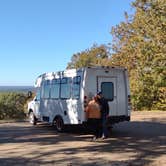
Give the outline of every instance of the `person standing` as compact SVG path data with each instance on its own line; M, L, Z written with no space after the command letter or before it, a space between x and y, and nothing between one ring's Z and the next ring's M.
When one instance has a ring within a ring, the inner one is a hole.
M89 126L91 127L91 131L92 131L94 135L93 140L95 140L100 137L101 131L101 112L99 102L97 96L95 96L88 104L88 106L86 108L86 114L88 121L87 121Z
M106 139L108 136L107 122L107 118L109 114L109 107L108 102L103 96L101 91L100 90L97 94L98 99L99 101L101 113L101 119L102 123L101 121L102 125L102 139Z

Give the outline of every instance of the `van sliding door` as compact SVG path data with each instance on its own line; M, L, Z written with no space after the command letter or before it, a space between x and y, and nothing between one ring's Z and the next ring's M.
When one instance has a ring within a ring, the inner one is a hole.
M97 87L98 91L101 91L104 97L108 100L109 106L109 111L110 109L109 114L111 116L116 116L117 114L117 78L115 77L110 77L98 76L97 79Z

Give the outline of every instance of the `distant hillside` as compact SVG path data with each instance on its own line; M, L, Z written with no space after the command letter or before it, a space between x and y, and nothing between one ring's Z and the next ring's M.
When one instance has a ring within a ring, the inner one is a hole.
M32 86L0 86L0 92L22 92L35 91L35 88Z

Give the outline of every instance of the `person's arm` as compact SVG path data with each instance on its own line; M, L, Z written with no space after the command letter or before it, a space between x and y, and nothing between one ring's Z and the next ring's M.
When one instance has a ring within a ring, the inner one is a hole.
M86 116L85 114L87 120L89 117L89 103L85 110L85 111Z

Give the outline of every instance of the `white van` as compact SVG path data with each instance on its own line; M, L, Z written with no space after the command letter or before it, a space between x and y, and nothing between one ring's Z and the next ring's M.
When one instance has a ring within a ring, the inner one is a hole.
M30 123L35 124L39 121L43 121L54 124L59 132L64 129L64 125L70 124L84 124L87 120L85 114L85 108L89 100L99 91L101 91L104 97L108 100L109 106L109 111L108 124L113 125L111 124L117 123L123 121L129 121L130 119L131 106L130 105L130 94L128 77L126 68L114 67L86 67L88 68L72 69L67 70L60 72L56 72L46 73L39 76L36 81L35 86L37 88L37 92L36 96L33 101L28 104L28 108Z

